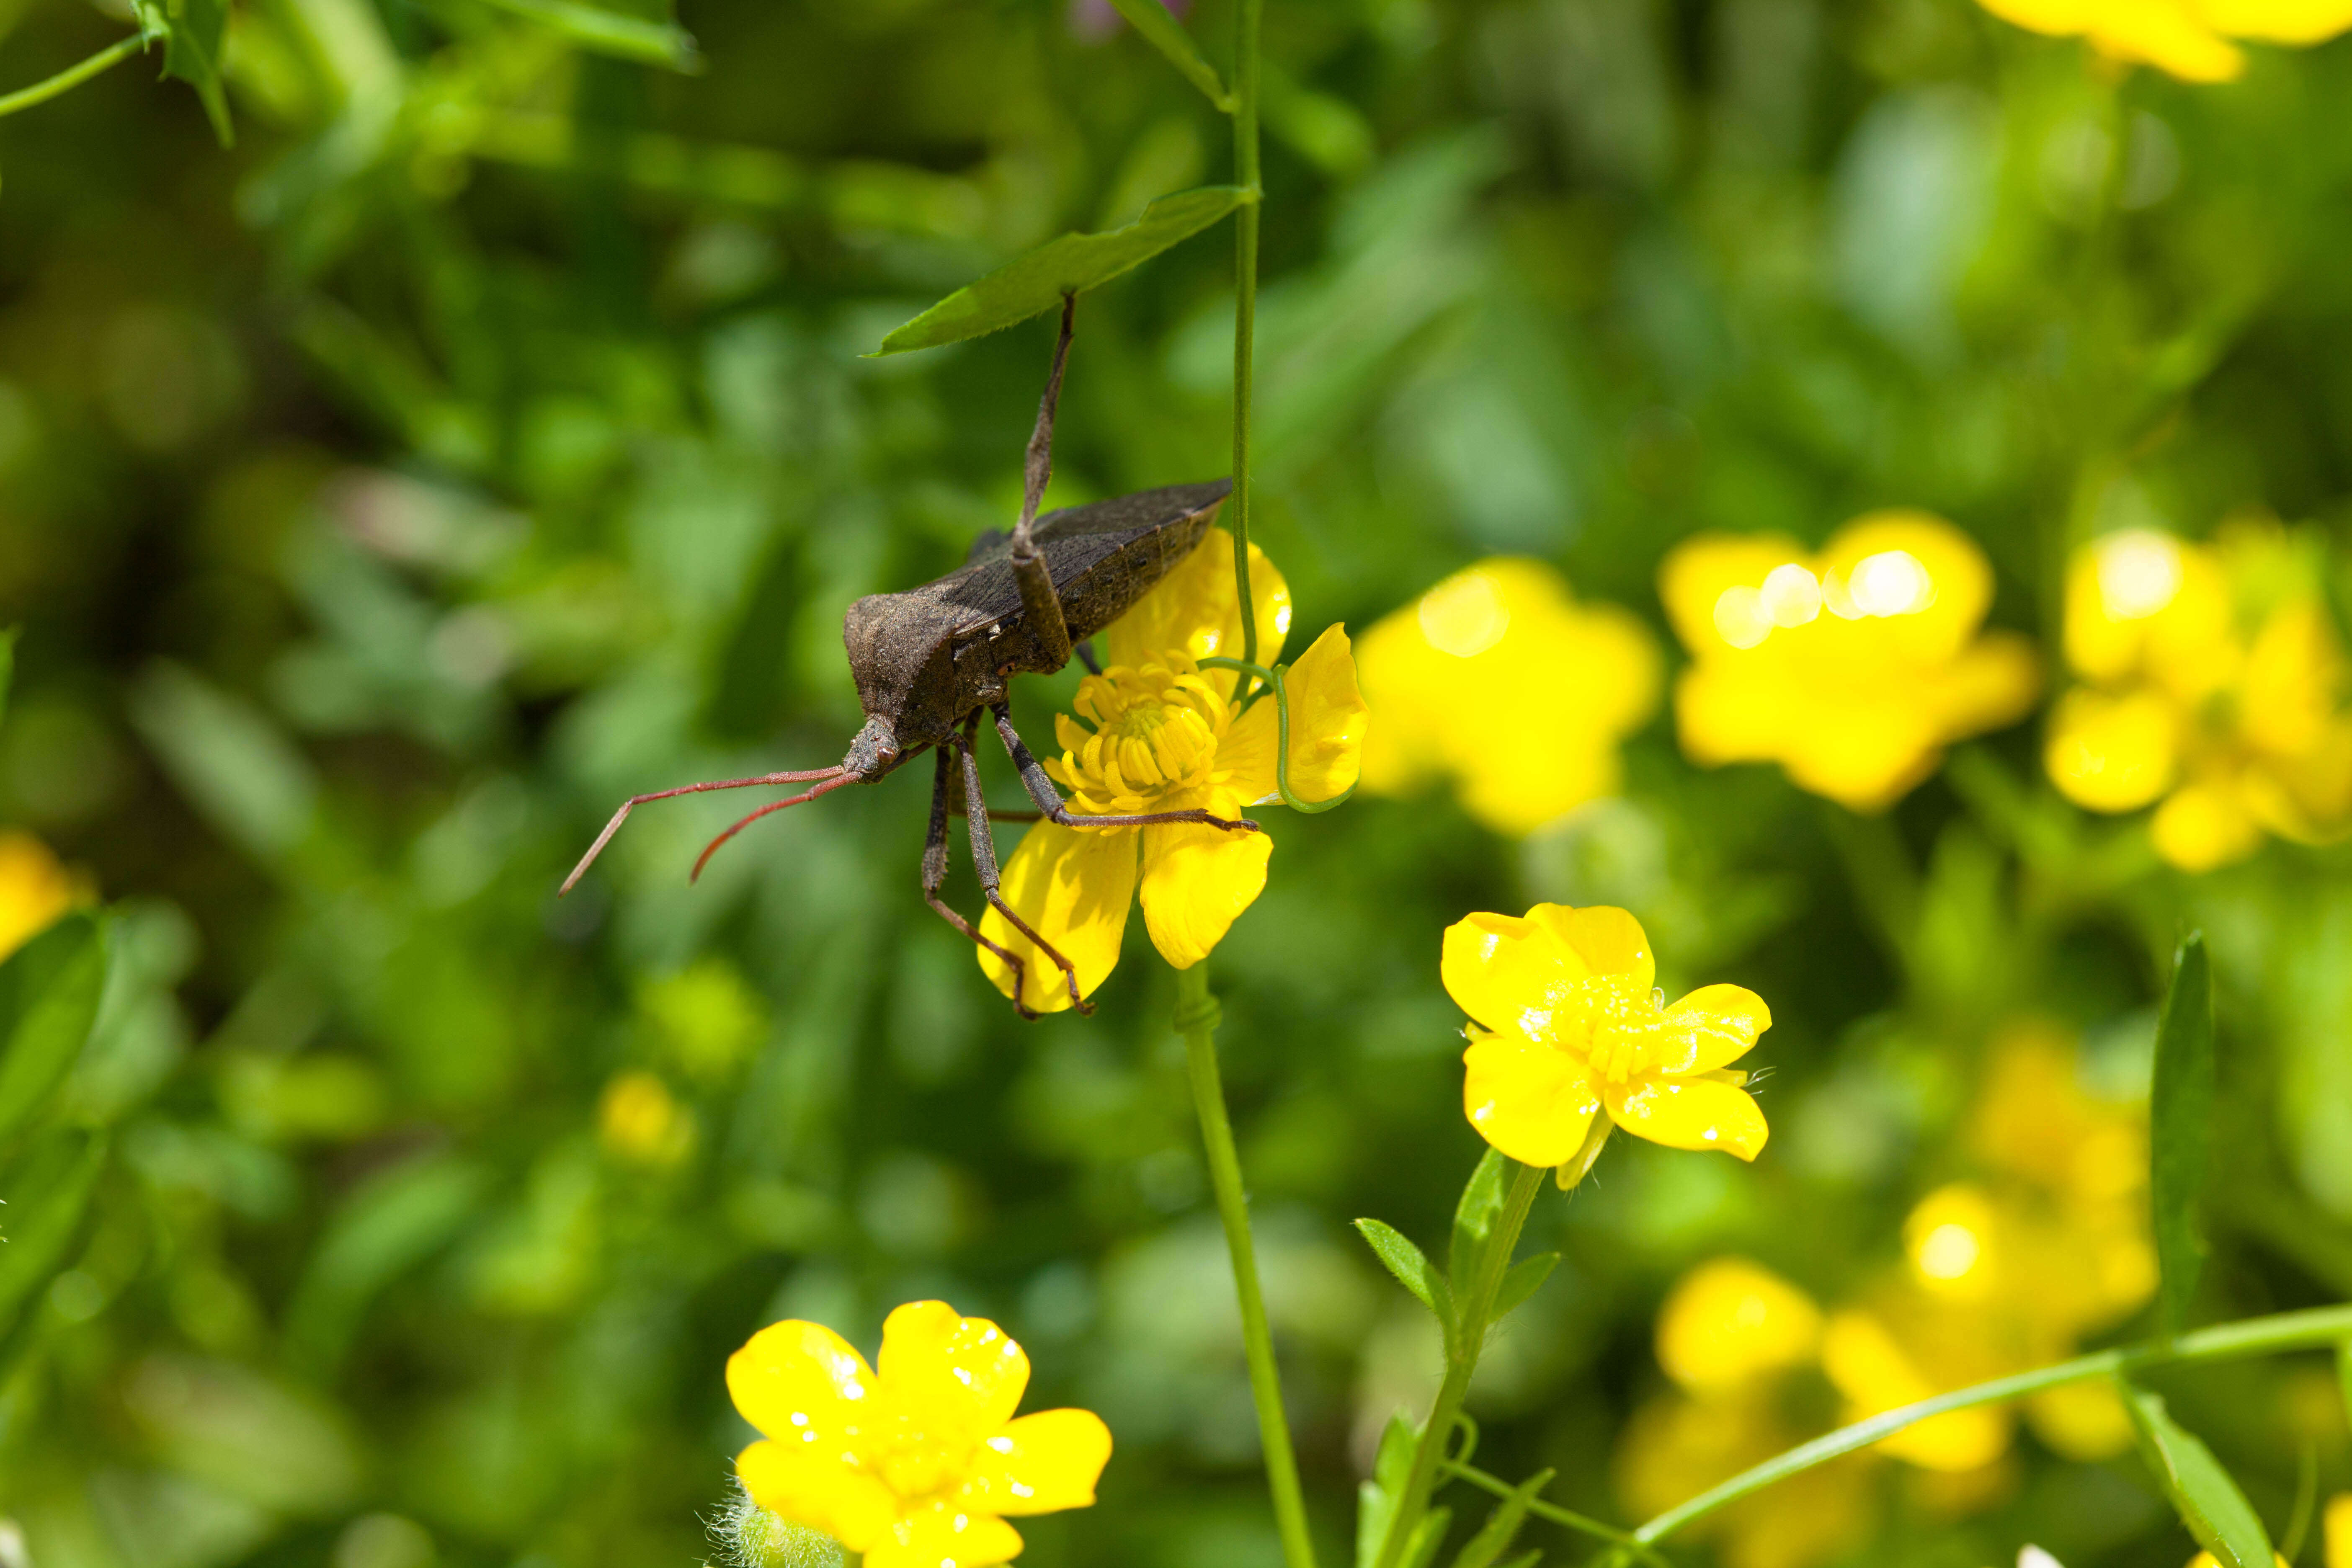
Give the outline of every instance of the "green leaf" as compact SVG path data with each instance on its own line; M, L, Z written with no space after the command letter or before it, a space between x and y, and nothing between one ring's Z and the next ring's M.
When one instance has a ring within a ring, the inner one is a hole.
M2172 1421L2160 1396L2126 1384L2121 1389L2144 1455L2190 1534L2226 1568L2273 1568L2273 1550L2257 1513L2204 1443Z
M1209 186L1161 197L1150 203L1134 224L1103 233L1063 235L965 287L885 336L877 356L948 344L1002 330L1060 307L1065 295L1093 289L1206 228L1257 197L1239 186Z
M1506 1157L1490 1146L1463 1189L1454 1221L1448 1263L1453 1289L1457 1297L1466 1295L1486 1241L1501 1214L1504 1203Z
M1399 1559L1399 1568L1424 1568L1432 1562L1442 1544L1451 1522L1452 1510L1446 1507L1431 1507L1414 1531L1412 1541Z
M330 1220L291 1298L284 1336L289 1360L317 1376L331 1373L349 1347L368 1306L391 1283L443 1247L477 1212L489 1184L486 1174L469 1163L443 1155L429 1155L395 1166L362 1187Z
M227 0L163 0L162 21L166 42L163 75L187 82L195 91L222 145L233 145L234 135L221 76L229 13ZM155 7L148 6L142 23L152 18Z
M106 1148L102 1137L81 1129L60 1129L36 1142L25 1157L0 1182L0 1224L5 1224L5 1245L0 1245L0 1368L12 1361L44 1291L61 1268L81 1228L89 1200L105 1162Z
M1489 1322L1498 1322L1518 1305L1522 1304L1540 1288L1559 1260L1559 1252L1549 1251L1532 1255L1513 1266L1505 1276L1498 1287Z
M2164 1331L2175 1334L2184 1328L2205 1253L2198 1225L2197 1205L2205 1173L2215 1079L2214 1025L2209 958L2201 931L2191 933L2179 947L2158 1033L2151 1094L2151 1194L2153 1224L2161 1279L2160 1308Z
M95 1020L107 968L106 942L97 917L80 910L67 915L0 963L0 1144L35 1121L81 1052Z
M541 24L589 51L662 67L685 74L699 74L705 65L694 37L677 26L571 0L489 0L490 5Z
M2352 1420L2352 1340L2347 1340L2337 1347L2336 1364L2340 1389L2344 1401L2347 1420Z
M9 627L0 630L0 720L5 720L7 700L13 679L14 650L22 627Z
M1415 1427L1401 1414L1392 1416L1382 1434L1372 1477L1360 1483L1356 1568L1372 1568L1410 1477L1417 1435Z
M1231 114L1236 103L1213 69L1201 55L1189 34L1159 0L1110 0L1121 16L1222 110Z
M1518 1486L1496 1510L1477 1533L1466 1543L1454 1560L1454 1568L1489 1568L1511 1544L1525 1520L1530 1503L1548 1486L1557 1471L1546 1468Z
M1354 1226L1390 1272L1435 1316L1442 1327L1450 1332L1453 1321L1453 1303L1447 1281L1411 1239L1379 1219L1358 1218Z
M1506 1564L1503 1568L1534 1568L1540 1563L1542 1556L1542 1549L1535 1549Z

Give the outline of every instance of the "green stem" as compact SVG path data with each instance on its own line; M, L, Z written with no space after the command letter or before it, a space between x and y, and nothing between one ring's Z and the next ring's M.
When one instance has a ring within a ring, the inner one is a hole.
M148 40L144 33L125 38L75 65L42 81L0 98L0 118L37 106L58 97L144 49Z
M1518 1166L1494 1235L1489 1239L1469 1292L1462 1302L1456 1330L1447 1347L1448 1367L1427 1423L1419 1436L1405 1489L1381 1547L1375 1568L1396 1568L1425 1513L1438 1471L1482 1350L1493 1305L1535 1197L1549 1172L1542 1167Z
M1258 639L1250 571L1249 541L1251 495L1250 448L1254 367L1254 338L1261 202L1253 198L1236 212L1236 291L1234 380L1233 487L1229 507L1244 662L1256 663ZM1235 9L1234 70L1233 87L1236 183L1255 195L1262 193L1259 135L1260 38L1263 0L1238 0ZM1235 694L1246 700L1247 689Z
M1548 1502L1538 1498L1528 1500L1528 1510L1531 1515L1553 1521L1571 1530L1636 1551L1646 1560L1658 1561L1659 1554L1634 1540L1633 1532ZM1498 1498L1511 1498L1517 1491L1507 1481L1473 1466L1448 1459L1440 1460L1440 1473L1465 1481Z
M1216 1204L1231 1255L1253 1395L1258 1419L1266 1471L1287 1568L1315 1568L1315 1560L1256 1264L1240 1164L1225 1104L1214 1039L1221 1011L1209 989L1205 963L1177 971L1178 1001L1173 1022L1185 1042L1192 1091Z
M2067 1384L2161 1366L2196 1363L2337 1344L2352 1335L2352 1305L2274 1315L2202 1330L2166 1342L2113 1349L1935 1396L1839 1429L1767 1461L1651 1520L1633 1532L1634 1542L1650 1544L1751 1493L1827 1461L1864 1448L1919 1422L1957 1410L2007 1401Z

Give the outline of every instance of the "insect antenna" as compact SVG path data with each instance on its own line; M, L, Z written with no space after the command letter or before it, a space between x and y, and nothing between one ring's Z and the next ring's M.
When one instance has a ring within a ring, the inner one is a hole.
M860 775L840 769L831 770L835 775L804 793L763 806L749 814L719 835L707 846L694 866L688 880L697 880L709 859L718 848L752 822L778 811L810 801L835 789L860 781ZM823 775L801 775L804 778Z
M777 773L741 779L705 782L630 797L618 809L559 889L559 897L569 894L637 805L688 794L824 780L834 781L804 795L767 808L771 810L808 799L841 783L852 782L842 764L818 770ZM729 830L729 836L744 825L740 822ZM699 875L701 861L697 861L696 875Z

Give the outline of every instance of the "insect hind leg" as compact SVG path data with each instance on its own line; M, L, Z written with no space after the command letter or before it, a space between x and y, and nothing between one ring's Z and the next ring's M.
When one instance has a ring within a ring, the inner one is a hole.
M928 906L964 936L1004 963L1013 976L1013 1005L1023 1019L1034 1021L1041 1016L1024 1004L1025 961L988 938L939 895L949 873L950 778L956 742L939 749L931 812L922 865L922 893Z
M989 826L990 816L984 798L971 731L968 731L957 746L963 777L970 843L978 876L988 902L1043 954L1059 966L1073 1007L1082 1014L1091 1015L1095 1008L1082 994L1075 964L1013 909L1002 895L998 868Z

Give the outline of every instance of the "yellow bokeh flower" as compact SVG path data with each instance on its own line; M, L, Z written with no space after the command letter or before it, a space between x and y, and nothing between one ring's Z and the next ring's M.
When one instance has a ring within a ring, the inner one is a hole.
M1239 655L1243 641L1229 534L1213 529L1202 545L1104 635L1104 673L1081 680L1071 715L1055 716L1060 755L1044 763L1076 815L1130 815L1202 808L1228 820L1276 798L1279 739L1276 702L1265 694L1244 710L1234 700L1240 676L1196 661ZM1003 896L1017 913L1075 964L1081 995L1092 994L1116 965L1130 905L1139 899L1153 943L1171 965L1185 969L1203 960L1263 889L1273 844L1265 835L1193 824L1076 828L1037 822L1003 868ZM1303 802L1332 801L1355 786L1368 720L1346 631L1334 624L1287 669L1289 787ZM1060 970L992 908L982 920L982 934L1024 961L1023 1004L1040 1013L1072 1005ZM1291 620L1291 598L1282 575L1252 546L1252 588L1261 663L1275 664ZM979 962L1001 992L1013 996L1013 969L984 948Z
M2352 0L1979 0L1988 11L2027 29L2055 36L2084 37L2104 55L2122 62L2152 65L2183 79L2208 83L2233 79L2242 72L2246 59L2231 39L2293 45L2313 45L2352 28Z
M1362 638L1360 656L1365 693L1379 721L1363 752L1364 784L1378 795L1409 795L1438 776L1454 779L1466 811L1496 832L1522 836L1620 786L1619 742L1655 712L1662 674L1654 636L1633 615L1612 605L1580 605L1557 571L1531 559L1496 557L1458 573L1375 625Z
M1769 1136L1766 1120L1729 1064L1746 1053L1771 1022L1768 1008L1755 994L1727 984L1706 986L1667 1007L1654 986L1654 962L1640 923L1622 909L1538 904L1523 918L1477 912L1446 930L1442 966L1444 986L1471 1019L1465 1088L1465 1111L1482 1137L1504 1154L1530 1165L1560 1167L1563 1184L1591 1137L1613 1126L1668 1147L1722 1150L1752 1161Z
M2352 1568L2352 1493L2342 1493L2333 1497L2326 1506L2324 1518L2325 1568Z
M0 958L5 958L69 910L89 901L91 894L86 881L68 870L38 838L16 830L0 830Z
M2085 808L2112 814L2157 805L2148 826L2158 852L2179 868L2202 872L2245 858L2270 834L2311 844L2352 833L2352 706L2347 706L2347 667L2308 552L2275 522L2243 521L2228 525L2211 546L2191 545L2148 529L2114 531L2079 549L2069 565L2064 607L2067 659L2084 684L2065 693L2052 713L2044 763L2059 791Z
M696 1129L692 1113L679 1103L660 1078L645 1070L628 1070L615 1076L606 1086L598 1105L598 1136L604 1150L627 1163L657 1168L672 1167L684 1161L693 1149Z
M1885 511L1858 519L1810 557L1789 540L1767 536L1704 536L1677 546L1661 567L1661 592L1669 616L1693 660L1676 682L1675 707L1684 751L1702 764L1777 761L1799 786L1859 811L1882 810L1929 775L1948 742L2011 723L2026 713L2039 689L2038 662L2027 639L2007 631L1979 632L1991 598L1991 572L1977 545L1948 522L1917 511Z
M864 1557L866 1568L985 1568L1015 1558L1024 1542L1006 1519L1088 1506L1111 1449L1110 1433L1092 1412L1064 1408L1014 1417L1030 1373L1026 1355L992 1321L962 1318L941 1301L901 1305L887 1318L876 1368L828 1328L801 1320L780 1322L758 1332L727 1364L728 1386L738 1411L765 1436L738 1456L738 1472L754 1502L786 1520L822 1531Z
M1814 1358L1824 1325L1819 1310L1806 1293L1760 1266L1741 1258L1725 1257L1698 1266L1678 1283L1662 1308L1656 1329L1655 1350L1661 1366L1683 1389L1701 1396L1737 1393Z

